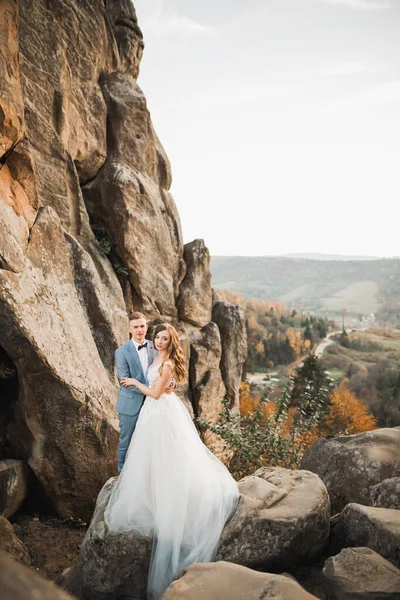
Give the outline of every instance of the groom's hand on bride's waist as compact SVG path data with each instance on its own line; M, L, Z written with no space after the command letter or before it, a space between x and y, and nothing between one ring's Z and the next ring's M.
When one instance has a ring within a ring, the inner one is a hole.
M175 379L172 379L170 384L165 388L164 393L168 394L172 393L175 389L176 387L176 383Z

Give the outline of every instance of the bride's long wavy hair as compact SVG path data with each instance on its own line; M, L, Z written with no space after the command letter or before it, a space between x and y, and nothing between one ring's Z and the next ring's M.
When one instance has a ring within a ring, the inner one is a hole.
M170 334L170 341L167 350L167 355L168 359L172 360L174 364L174 376L177 382L181 382L185 380L187 376L187 372L184 355L181 347L176 329L171 325L167 323L156 325L152 336L153 340L153 344L155 344L155 339L158 333L167 330ZM160 374L162 369L164 362L160 366Z

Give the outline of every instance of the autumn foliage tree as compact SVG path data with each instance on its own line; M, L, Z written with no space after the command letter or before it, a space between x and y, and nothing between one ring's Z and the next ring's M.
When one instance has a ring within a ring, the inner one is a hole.
M261 404L259 395L252 395L250 389L249 383L242 381L240 387L240 415L245 418L252 414L259 408ZM269 402L271 403L262 403L261 418L262 421L268 422L275 413L276 409L275 403Z
M367 407L355 395L349 388L345 379L335 389L331 395L329 408L318 428L318 437L331 437L344 434L354 434L375 429L377 425L375 417L369 412Z

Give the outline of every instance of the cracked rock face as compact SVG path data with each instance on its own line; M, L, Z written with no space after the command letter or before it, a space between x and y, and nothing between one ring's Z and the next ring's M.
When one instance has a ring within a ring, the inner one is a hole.
M179 216L169 190L172 180L169 162L153 128L144 95L136 83L144 43L131 0L18 0L3 0L0 4L0 43L4 50L0 57L0 364L3 356L14 372L9 384L0 382L5 398L0 404L0 459L18 459L28 463L46 498L60 515L89 518L102 483L115 473L118 430L115 406L118 391L114 368L114 349L128 339L128 314L132 309L145 311L150 319L173 321L193 349L190 358L191 379L181 392L201 412L216 415L225 390L221 376L221 344L218 326L211 321L209 264L205 265L202 277L205 302L200 323L198 315L189 322L178 315L178 304L185 318L196 307L180 288L188 272L188 281L196 281L197 265L186 265Z

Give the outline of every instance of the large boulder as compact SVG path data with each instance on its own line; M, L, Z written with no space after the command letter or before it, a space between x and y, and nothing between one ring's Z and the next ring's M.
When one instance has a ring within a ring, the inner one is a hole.
M331 549L335 552L342 548L353 547L367 547L373 550L400 568L400 511L391 509L372 507L351 503L337 516L332 525L331 534Z
M72 596L37 574L34 570L26 567L14 560L4 552L0 552L0 582L1 596L2 600L74 600Z
M324 548L328 540L330 507L329 498L326 488L317 475L306 471L293 471L288 469L267 467L257 470L254 475L246 477L239 482L240 498L237 510L223 531L217 555L218 560L225 560L260 570L281 570L293 567L304 561L308 561L318 556Z
M186 568L179 579L172 583L163 595L161 600L198 600L202 598L209 600L260 600L272 599L277 600L311 600L316 598L301 587L294 579L281 575L257 572L239 565L221 561L216 563L195 564Z
M370 494L372 506L384 508L388 508L400 510L400 477L393 477L395 478L386 479L373 487Z
M342 436L330 439L319 439L308 448L301 462L301 469L307 469L318 474L327 487L330 496L333 514L341 511L348 503L353 502L367 505L371 504L370 496L372 488L385 479L400 476L400 428L386 428L348 436Z
M332 600L398 600L400 593L400 570L387 560L369 548L362 547L358 548L345 548L337 555L328 559L325 563L322 571L328 596Z
M202 239L197 239L184 245L184 259L186 264L187 270L186 274L180 286L177 307L178 305L179 316L182 320L197 326L202 327L206 325L211 321L212 303L211 279L210 266L210 254Z
M7 519L0 515L0 550L6 552L19 561L28 565L30 564L30 560L28 552L22 541L17 537L11 524Z
M238 306L222 301L216 301L213 306L212 319L217 325L220 331L222 355L220 364L221 374L226 390L226 397L229 407L234 409L239 410L239 392L242 374L243 366L247 356L247 337L244 314L242 309Z
M104 520L104 512L109 500L113 488L116 482L116 478L111 478L104 486L99 494L94 514L87 532L82 544L78 564L72 573L66 573L66 585L73 590L80 589L84 600L114 600L119 597L128 600L146 600L147 577L151 553L152 540L141 536L135 531L124 533L110 533Z
M0 514L7 518L15 514L22 504L27 495L28 487L28 474L27 469L22 461L8 459L0 460Z

